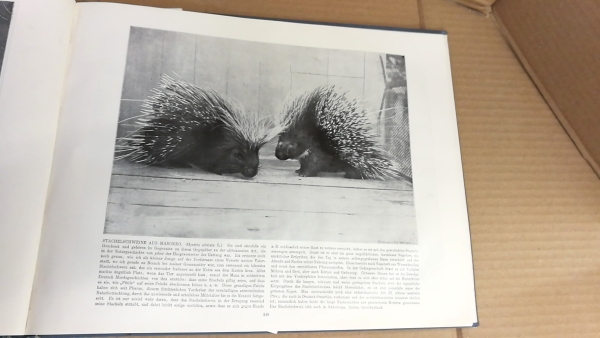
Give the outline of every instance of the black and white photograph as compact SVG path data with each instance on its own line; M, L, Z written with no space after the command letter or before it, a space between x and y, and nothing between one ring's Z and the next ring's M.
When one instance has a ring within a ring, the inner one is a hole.
M0 1L0 73L2 70L3 62L7 44L9 30L13 11L14 3L10 1Z
M125 68L104 234L185 238L305 241L395 244L418 244L418 239L412 179L406 62L403 55L273 44L135 27L131 27Z

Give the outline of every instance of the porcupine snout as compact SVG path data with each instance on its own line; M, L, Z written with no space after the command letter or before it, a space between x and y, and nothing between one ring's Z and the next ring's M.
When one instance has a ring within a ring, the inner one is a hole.
M259 162L258 154L252 154L247 157L244 162L244 165L242 166L240 171L243 176L250 178L256 176L258 172Z
M294 159L301 155L303 151L300 151L300 146L296 143L283 140L280 139L276 147L275 156L280 160Z
M243 167L241 171L242 175L246 177L253 177L257 175L258 171L258 167Z
M288 148L291 146L289 145L285 145L282 141L278 142L275 153L275 156L280 160L286 160L290 158L288 154L289 153Z

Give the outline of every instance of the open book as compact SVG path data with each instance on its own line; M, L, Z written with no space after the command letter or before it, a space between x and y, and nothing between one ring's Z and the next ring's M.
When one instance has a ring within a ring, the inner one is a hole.
M477 322L470 238L447 41L443 32L346 27L236 18L126 5L27 0L0 1L0 143L2 148L0 192L0 334L83 334L188 332L261 332L449 327L474 326Z

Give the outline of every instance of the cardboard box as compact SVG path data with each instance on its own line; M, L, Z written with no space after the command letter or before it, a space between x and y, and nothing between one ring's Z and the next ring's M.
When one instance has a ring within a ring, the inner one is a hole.
M600 181L586 160L598 164L600 127L597 101L590 100L598 87L599 58L592 53L584 57L575 47L588 46L593 37L598 31L598 1L531 1L501 0L492 7L493 0L459 0L484 13L498 12L489 16L447 0L305 0L301 1L215 0L122 0L128 3L231 15L338 23L446 30L449 37L452 69L472 235L480 327L470 329L459 329L285 334L292 337L363 337L376 338L399 337L439 338L484 337L599 337L600 326ZM576 35L566 35L565 26L578 30Z
M598 92L600 85L600 42L597 37L600 27L600 3L593 1L562 2L558 1L526 1L503 0L494 3L494 15L502 32L545 99L584 157L600 177L600 96Z
M596 173L600 176L600 97L595 93L600 86L600 62L597 56L600 52L600 42L595 35L600 29L600 4L596 1L585 1L567 2L563 1L467 0L454 0L457 2L488 15L493 12L500 30L542 95L581 153Z

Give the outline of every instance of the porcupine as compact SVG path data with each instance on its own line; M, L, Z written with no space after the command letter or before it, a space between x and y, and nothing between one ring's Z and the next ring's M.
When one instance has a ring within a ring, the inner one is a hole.
M207 171L221 175L239 173L246 177L254 177L259 171L259 151L262 146L277 134L272 128L272 121L261 117L256 113L246 113L213 90L200 88L183 81L177 80L165 75L161 79L160 84L142 105L142 116L136 121L140 127L129 135L121 139L117 146L117 159L126 158L132 161L149 165L169 167L190 167L195 166Z
M376 137L369 126L366 112L360 108L356 100L349 100L345 94L337 92L333 86L323 86L296 98L284 107L284 116L280 123L282 128L276 149L276 157L281 160L296 159L300 162L300 167L296 172L301 176L316 176L320 172L345 172L344 177L355 179L388 179L405 178L398 170L398 164L382 150L376 141Z

